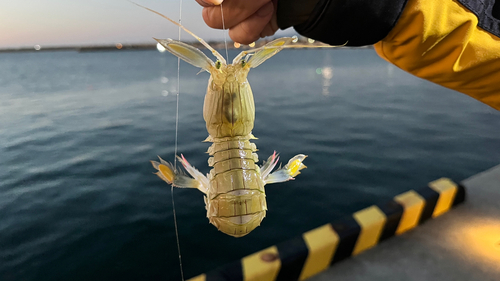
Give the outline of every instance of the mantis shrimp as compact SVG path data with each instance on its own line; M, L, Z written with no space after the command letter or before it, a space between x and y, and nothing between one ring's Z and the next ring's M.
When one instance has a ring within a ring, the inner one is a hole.
M190 176L159 157L160 162L151 161L157 175L166 182L176 187L187 188L195 188L203 192L209 222L222 232L235 237L242 237L258 227L266 214L267 206L264 186L267 184L283 182L294 179L306 166L302 163L307 156L299 154L290 159L285 166L272 172L279 160L279 156L274 152L261 167L257 165L258 160L256 145L249 140L255 139L251 132L254 126L255 110L253 95L246 77L250 69L255 68L273 56L293 41L293 38L279 38L259 48L242 52L234 58L232 64L227 64L225 59L202 39L175 21L151 9L140 6L167 19L185 30L208 48L217 59L215 63L198 49L182 42L170 39L154 39L171 53L190 64L210 73L203 109L203 115L209 136L205 141L212 142L208 150L209 157L208 164L212 168L206 176L190 165L183 155L176 156Z

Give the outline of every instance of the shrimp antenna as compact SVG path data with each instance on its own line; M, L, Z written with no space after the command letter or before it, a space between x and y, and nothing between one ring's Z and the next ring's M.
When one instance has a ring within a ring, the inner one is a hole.
M207 43L201 38L196 35L192 32L177 22L162 14L156 11L136 3L131 1L128 1L135 5L154 13L168 20L174 24L181 28L196 39L208 49L212 52L212 53L221 63L226 64L226 61L222 55L221 55Z

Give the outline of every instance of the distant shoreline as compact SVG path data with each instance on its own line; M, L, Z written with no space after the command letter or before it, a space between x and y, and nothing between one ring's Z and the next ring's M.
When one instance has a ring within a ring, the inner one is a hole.
M38 48L34 47L30 47L8 48L0 49L0 53L13 52L33 52L56 51L71 51L82 52L105 51L109 51L132 50L152 50L156 49L156 44L130 44L128 45L122 45L119 47L116 45L100 45L78 46L54 46L40 47Z
M65 51L88 52L110 51L133 50L157 50L157 44L124 44L118 43L116 44L90 45L86 46L44 46L36 45L31 47L5 48L0 49L0 53L15 52L32 52L55 51ZM320 48L328 45L318 42L309 43L305 38L299 41L298 44L305 44ZM211 42L206 42L215 49L225 49L225 43L221 41L215 41ZM238 48L235 47L232 41L227 44L228 49L249 49L253 48L247 45L242 45ZM189 44L197 48L202 49L206 48L199 42L195 41L196 42L186 42ZM260 40L256 42L255 47L259 47L271 41L272 40ZM361 47L362 48L371 48L371 46Z

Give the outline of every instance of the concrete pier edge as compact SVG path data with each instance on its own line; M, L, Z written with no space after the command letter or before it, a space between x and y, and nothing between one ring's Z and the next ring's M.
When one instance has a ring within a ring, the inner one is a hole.
M373 247L386 239L403 234L430 219L442 215L458 204L464 202L466 194L463 184L457 184L447 178L442 178L431 182L426 186L422 188L405 192L396 196L389 202L374 205L358 211L347 217L324 225L304 233L299 236L262 250L241 259L192 278L187 281L242 280L276 281L281 280L305 280L327 269L334 264L349 257L357 255Z

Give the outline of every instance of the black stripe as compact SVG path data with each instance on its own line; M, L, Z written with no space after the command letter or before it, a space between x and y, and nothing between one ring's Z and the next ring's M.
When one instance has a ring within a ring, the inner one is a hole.
M243 281L243 272L241 262L240 260L233 262L206 273L206 281Z
M339 236L339 243L334 256L332 260L331 265L346 258L351 256L353 250L361 230L361 228L352 216L332 223L331 222L332 227L336 232Z
M277 277L275 281L281 281L298 280L308 255L308 250L307 245L301 236L299 236L276 245L278 249L279 255L281 262L281 267Z
M500 1L490 0L458 0L458 2L464 6L478 18L478 26L487 31L500 38L500 20L497 18L500 17L500 3L494 3Z
M380 242L395 235L395 233L398 227L404 210L403 206L392 200L384 204L376 204L380 209L386 216L387 220L385 224L381 235L379 241Z
M439 197L439 193L430 188L430 187L426 186L426 187L420 189L416 191L417 193L425 199L425 205L420 218L419 223L420 224L421 224L426 220L430 218L431 218L433 213Z
M465 187L461 184L458 184L457 187L457 191L455 196L454 201L452 206L456 206L456 205L461 203L465 201L466 195Z

